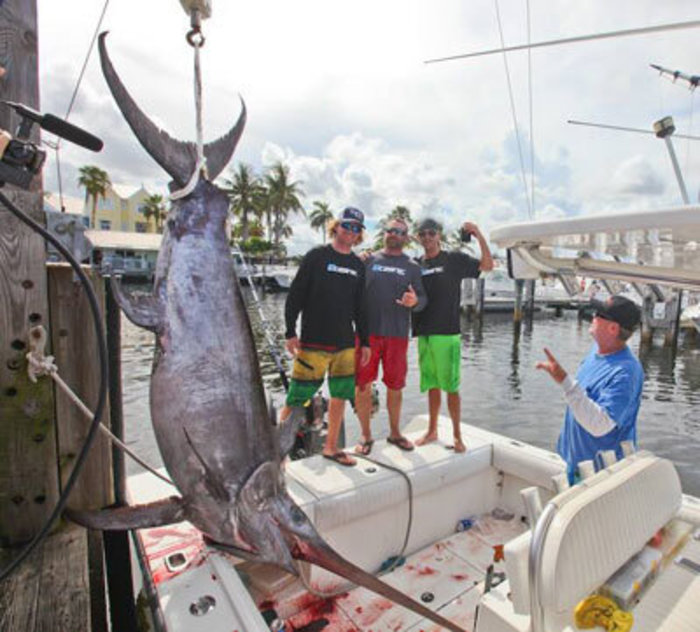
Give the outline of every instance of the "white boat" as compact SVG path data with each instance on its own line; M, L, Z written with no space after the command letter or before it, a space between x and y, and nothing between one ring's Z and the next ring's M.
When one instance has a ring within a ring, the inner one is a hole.
M490 313L513 312L517 301L515 283L504 268L496 268L478 277L484 281L483 312ZM586 302L585 298L570 296L562 285L555 278L543 278L536 282L534 290L534 302L533 306L536 311L546 307L568 307L575 308ZM477 306L477 279L463 279L462 284L461 306L464 311ZM522 301L526 300L526 294L523 290Z
M585 480L569 489L562 460L555 454L468 424L462 430L469 450L461 455L445 449L451 437L449 420L440 419L440 441L407 453L378 440L370 461L347 469L316 456L288 463L284 474L291 495L335 549L362 568L377 573L389 568L383 579L470 632L576 632L578 624L605 624L608 630L643 632L700 632L700 499L684 494L673 463L646 451L632 452L616 463L612 452L601 455L605 465L596 473L591 465L582 464ZM237 560L207 547L195 527L184 523L172 527L140 530L135 537L152 593L156 623L166 631L324 632L437 631L436 625L405 609L318 568L301 564L299 580L274 567ZM491 232L493 241L510 251L511 270L520 277L533 278L543 272L625 280L664 286L700 289L700 206L680 209L505 226ZM145 502L173 492L146 473L129 479L132 501ZM408 428L426 428L426 419L418 417ZM594 247L608 258L589 256Z

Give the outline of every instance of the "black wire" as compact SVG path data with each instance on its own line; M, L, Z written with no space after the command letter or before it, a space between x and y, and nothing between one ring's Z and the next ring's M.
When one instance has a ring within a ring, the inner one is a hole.
M100 384L97 403L93 419L84 443L76 460L75 465L51 514L42 528L33 538L21 553L4 569L0 573L0 583L12 574L46 536L54 522L62 512L83 465L98 430L106 402L108 374L107 353L104 330L97 298L88 278L77 261L66 247L45 229L18 208L0 191L0 201L22 222L38 233L55 247L69 263L77 275L86 292L93 318L96 332L100 370Z

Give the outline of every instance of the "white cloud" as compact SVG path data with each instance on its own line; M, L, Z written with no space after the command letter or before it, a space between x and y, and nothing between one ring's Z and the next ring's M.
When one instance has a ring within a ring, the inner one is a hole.
M207 42L202 52L205 138L210 141L228 129L239 113L238 93L246 99L249 123L234 158L261 168L282 159L308 194L306 203L325 199L336 210L347 204L358 205L375 221L399 203L410 207L415 217L432 213L454 226L467 215L487 229L498 222L525 220L529 212L501 55L425 66L427 58L500 46L493 2L489 0L383 1L358 0L351 5L312 0L291 3L263 0L255 3L214 2L214 16L203 24ZM532 55L532 131L529 110L527 52L509 54L508 60L527 180L530 187L530 134L534 140L536 217L571 215L644 205L665 205L679 201L664 145L652 137L567 125L567 118L650 129L653 121L672 113L679 133L691 133L691 104L687 90L660 78L646 66L650 61L693 72L700 52L696 29L533 50ZM188 19L174 0L127 0L111 4L103 27L112 31L107 43L116 68L136 102L175 138L194 139L192 52L184 40ZM138 145L115 108L100 73L95 50L70 119L105 139L105 150L99 155L63 144L64 189L79 196L74 176L81 165L95 163L107 169L114 180L164 190L168 178ZM619 0L530 2L533 41L696 19L696 0ZM38 0L42 104L44 111L65 112L101 7L87 0ZM527 41L525 7L521 0L499 0L506 45ZM692 145L676 142L690 191L697 191L700 154ZM298 224L291 249L301 250L319 236ZM47 189L57 187L53 159L44 171Z

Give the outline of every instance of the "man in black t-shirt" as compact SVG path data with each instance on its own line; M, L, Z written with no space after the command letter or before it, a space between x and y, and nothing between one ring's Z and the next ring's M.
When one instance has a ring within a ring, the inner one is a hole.
M437 440L437 423L441 402L441 390L446 392L449 413L453 424L454 448L456 452L464 452L466 448L461 437L461 400L459 392L461 363L460 316L461 281L465 278L477 278L481 271L493 270L493 260L487 243L477 226L469 221L462 225L462 234L476 237L482 254L480 260L458 251L445 251L441 249L441 237L442 227L434 219L426 219L419 223L417 231L419 240L424 249L424 255L418 259L422 272L422 281L428 300L427 308L413 316L413 332L418 338L421 392L428 391L429 413L429 427L425 435L414 443L419 446Z
M279 418L283 421L287 419L293 407L305 405L322 385L325 375L328 374L330 398L328 417L328 431L323 452L324 457L346 466L355 465L356 460L336 447L343 418L346 400L353 400L355 395L355 336L360 340L360 364L367 364L370 354L365 299L365 265L352 251L352 247L362 242L364 214L359 210L348 206L329 227L330 244L312 249L305 256L293 281L285 304L286 348L295 359L286 405ZM301 338L296 335L296 321L301 312Z

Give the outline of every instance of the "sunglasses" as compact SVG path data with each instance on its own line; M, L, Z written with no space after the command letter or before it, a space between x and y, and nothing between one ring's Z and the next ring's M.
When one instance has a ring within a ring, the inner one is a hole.
M426 229L428 230L423 230L418 232L418 237L422 238L426 236L433 237L437 234L437 231L436 231L432 229Z
M385 233L400 236L404 236L406 235L408 231L404 229L396 228L391 228L385 229Z
M355 234L358 234L362 232L362 227L360 224L352 222L341 222L340 225L344 230L349 231Z

